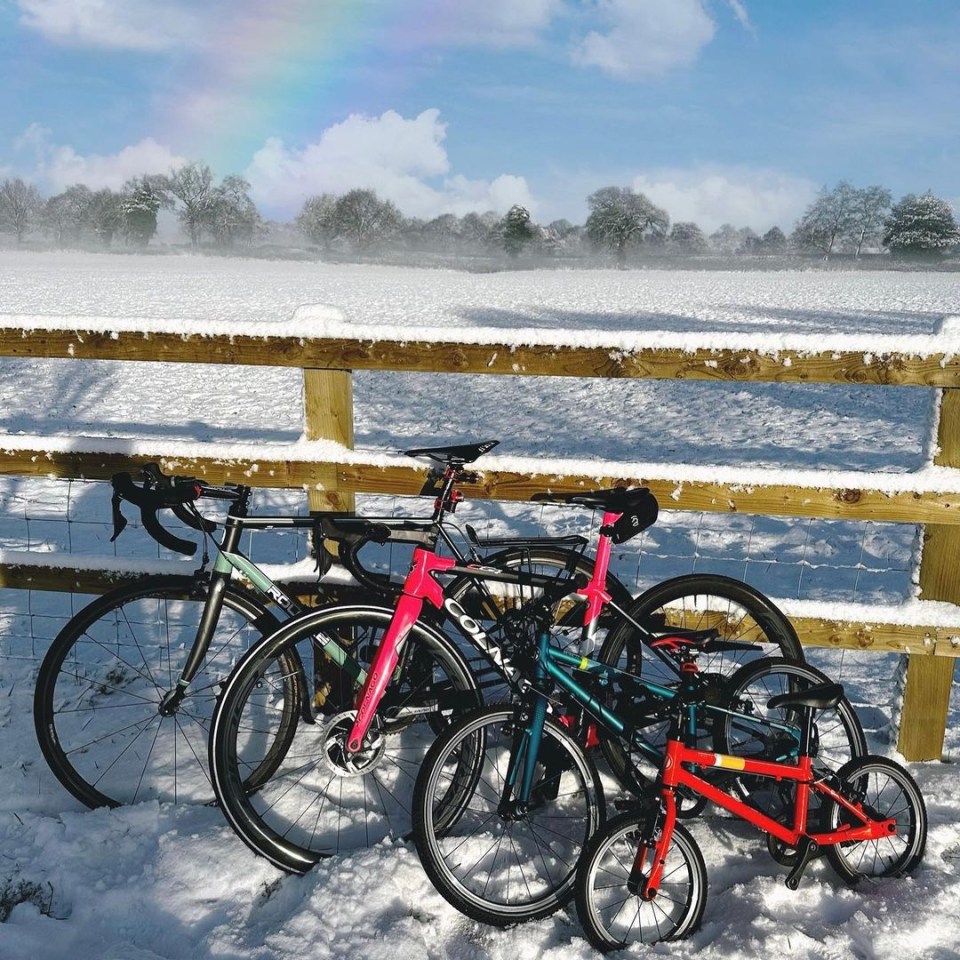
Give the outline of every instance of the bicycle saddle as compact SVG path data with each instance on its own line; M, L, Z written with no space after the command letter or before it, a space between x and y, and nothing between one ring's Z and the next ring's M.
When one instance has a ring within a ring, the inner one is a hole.
M471 463L500 443L498 440L487 440L481 442L466 444L414 449L403 451L404 455L415 457L427 457L435 461L453 466L460 466Z
M547 500L562 503L567 503L602 509L607 511L624 513L634 507L647 502L653 496L647 487L638 487L630 489L622 487L613 487L594 491L563 494L546 492L534 494L531 499L535 501Z
M768 707L773 710L783 706L790 707L805 707L820 710L833 709L844 696L844 689L840 683L822 683L803 691L789 692L775 696L768 701Z

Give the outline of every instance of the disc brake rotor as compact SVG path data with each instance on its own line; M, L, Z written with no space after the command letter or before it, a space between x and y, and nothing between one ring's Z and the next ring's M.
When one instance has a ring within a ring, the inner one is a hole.
M357 777L367 775L380 764L386 749L386 737L377 729L372 727L365 738L361 750L351 754L345 747L356 718L356 711L345 711L334 716L326 723L320 746L322 758L327 767L338 776L347 777Z

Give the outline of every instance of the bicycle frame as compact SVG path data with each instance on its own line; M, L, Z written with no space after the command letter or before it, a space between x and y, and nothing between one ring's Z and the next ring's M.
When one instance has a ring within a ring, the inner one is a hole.
M274 603L289 619L304 612L307 608L269 576L240 550L240 540L244 530L293 529L307 529L315 526L316 518L311 516L246 516L247 497L243 496L231 507L225 520L223 534L219 543L212 535L208 535L216 553L210 576L210 588L194 641L175 688L168 693L163 702L163 710L173 710L183 698L190 683L200 668L211 644L222 609L224 592L235 571L246 579L257 593ZM327 637L320 645L329 658L349 672L355 683L363 683L367 674L337 642ZM463 561L467 559L437 521L423 521L435 527L434 533ZM375 523L390 527L410 522L393 518L364 518L357 523Z
M489 635L459 603L447 596L437 578L442 575L465 575L479 584L489 581L549 588L557 583L555 578L545 576L528 578L517 574L483 568L480 564L459 566L456 560L436 556L432 544L417 548L392 619L376 652L357 700L357 715L347 738L347 750L352 753L358 752L373 722L377 708L389 684L413 624L420 618L427 603L451 619L463 637L493 661L509 682L516 687L523 678L497 639ZM608 605L631 623L643 637L651 637L650 633L613 602L605 587L612 549L612 539L608 531L621 516L619 512L606 511L603 515L592 577L588 583L569 592L585 603L580 649L592 649L601 614ZM591 700L613 726L618 721L585 691L569 688L585 707ZM656 654L676 672L676 665L669 656L655 650ZM664 695L673 695L667 687L656 687ZM592 660L596 669L604 666Z
M675 794L678 787L685 787L781 841L788 847L798 849L805 840L816 848L848 842L878 840L896 833L896 819L874 819L864 811L862 805L851 802L824 778L814 775L811 756L802 753L795 765L706 752L686 746L680 739L669 739L661 772L663 812L659 838L652 844L640 841L629 881L643 899L652 900L659 890L663 867L672 839L677 816ZM767 779L793 781L796 785L792 825L787 826L716 787L687 767L701 768L719 767ZM818 793L841 806L859 825L845 824L838 831L810 832L808 828L809 801L813 793ZM652 865L646 875L643 868L652 852Z
M538 654L530 687L537 699L545 705L551 681L564 690L577 705L582 707L608 729L629 740L631 746L659 767L664 761L664 753L630 732L631 723L610 709L574 677L576 673L586 674L604 684L619 676L628 676L633 684L667 704L676 703L678 690L635 676L626 671L590 658L574 655L550 646L548 632L542 632L538 641ZM743 717L742 723L747 726L781 730L789 735L795 747L783 756L794 760L799 754L802 734L796 726L767 718L759 719L720 706L698 701L682 704L688 736L695 737L698 719L702 713ZM534 719L528 731L528 742L534 748L525 750L521 756L516 749L504 778L509 792L520 777L523 785L517 799L524 803L530 800L529 787L538 755L542 725L528 707L521 724ZM716 754L703 753L711 762L702 766L720 766L712 761Z

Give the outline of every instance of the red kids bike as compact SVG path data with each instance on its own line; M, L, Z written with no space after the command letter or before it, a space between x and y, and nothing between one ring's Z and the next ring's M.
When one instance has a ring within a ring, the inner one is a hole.
M703 858L693 837L677 820L677 790L699 794L766 833L771 854L790 869L785 885L795 890L811 860L823 853L840 877L851 885L864 878L900 876L915 868L922 858L928 830L923 798L912 776L888 758L861 755L831 774L813 764L815 714L835 708L844 695L840 684L829 683L784 693L771 699L767 706L793 714L799 734L799 755L786 763L706 751L689 743L687 717L697 700L697 643L673 638L667 642L678 648L684 679L671 711L670 731L656 791L643 808L614 818L590 840L580 860L575 887L578 914L591 943L604 952L630 945L676 939L691 933L701 920L706 900L707 878ZM793 787L787 793L791 800L776 819L705 778L705 773L720 768L748 781L773 781Z

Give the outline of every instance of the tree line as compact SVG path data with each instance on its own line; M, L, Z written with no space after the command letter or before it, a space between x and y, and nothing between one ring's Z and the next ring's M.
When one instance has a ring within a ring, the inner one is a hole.
M135 246L145 247L156 234L159 210L174 209L181 225L194 246L199 246L205 236L218 245L227 247L256 240L263 230L263 222L249 194L250 184L239 175L228 175L217 185L208 165L201 163L188 163L166 175L145 175L129 179L118 192L106 188L95 191L82 184L73 185L55 196L44 198L35 186L17 178L9 178L0 183L0 231L15 235L19 244L29 233L41 233L58 245L72 245L91 240L109 247L118 237Z
M299 235L326 254L370 253L387 250L469 256L503 254L510 258L608 255L619 265L648 256L759 255L814 254L824 257L886 250L898 254L940 254L960 247L960 233L949 203L929 193L907 195L894 204L891 191L879 186L858 188L844 180L832 188L823 188L788 234L776 225L761 236L749 228L726 224L708 235L693 221L671 222L668 212L629 187L606 186L587 197L588 217L579 227L564 219L538 225L524 206L515 204L503 217L493 212L442 215L428 220L405 217L393 202L379 197L373 189L355 189L341 195L326 193L307 198L293 225ZM92 241L108 246L118 238L136 246L146 246L156 233L159 210L173 209L193 247L206 243L225 248L267 241L271 231L250 197L250 183L235 174L216 183L208 165L194 161L164 175L146 175L129 180L120 191L75 185L47 199L33 186L18 178L0 182L0 231L14 234L19 243L30 233L40 233L60 246Z

